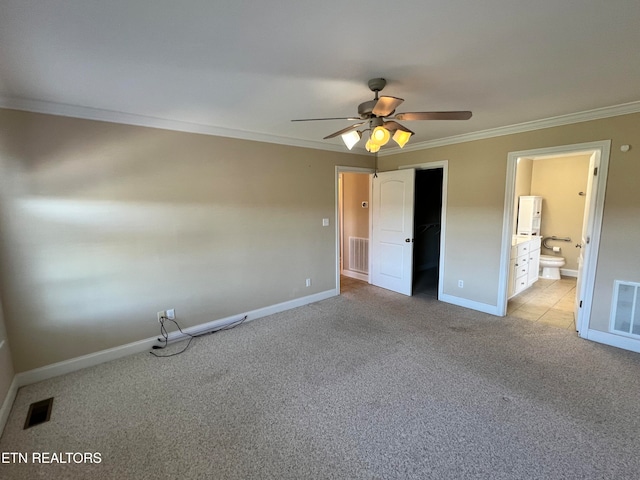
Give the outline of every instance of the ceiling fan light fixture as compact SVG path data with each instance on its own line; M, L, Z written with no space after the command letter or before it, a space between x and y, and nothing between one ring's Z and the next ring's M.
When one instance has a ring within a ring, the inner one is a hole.
M403 148L404 146L409 140L412 134L411 132L406 131L398 129L396 131L393 136L393 140L398 144L400 148Z
M389 131L385 128L381 126L377 126L379 127L375 127L371 134L370 142L375 145L382 146L386 144L390 140L391 136Z
M348 149L351 150L360 140L362 135L360 131L354 130L344 134L341 136L343 141Z
M380 149L380 145L374 144L370 141L372 140L367 140L366 144L365 145L366 150L371 153L375 153L379 151Z

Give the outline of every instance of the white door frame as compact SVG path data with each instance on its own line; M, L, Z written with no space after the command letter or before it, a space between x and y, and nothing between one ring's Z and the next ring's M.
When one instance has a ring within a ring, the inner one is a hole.
M371 168L367 168L344 166L335 166L335 230L336 236L335 243L336 253L335 251L336 265L336 293L340 295L340 276L341 272L340 265L340 247L341 233L339 205L339 178L341 173L354 173L371 174L375 173L375 170ZM369 208L369 238L371 238L371 208ZM370 181L369 190L369 203L371 199L371 183ZM369 266L371 262L369 258Z
M441 300L443 296L445 266L446 224L447 200L448 170L448 160L444 160L440 161L430 162L425 163L399 166L398 169L412 168L416 170L424 170L441 168L443 170L442 187L442 194L441 203L442 207L441 212L441 223L440 246L440 250L438 272L438 288L437 299Z
M593 227L591 234L591 246L588 257L585 258L586 274L583 280L582 294L583 306L576 324L581 336L587 338L588 334L588 324L590 316L595 282L595 273L600 241L611 141L606 140L593 142L552 147L522 151L509 152L507 159L507 167L503 225L499 283L497 303L500 317L506 315L507 303L508 270L513 228L513 216L517 159L521 157L561 155L575 152L600 150L600 164L597 180L594 184L596 198L593 209L589 213Z

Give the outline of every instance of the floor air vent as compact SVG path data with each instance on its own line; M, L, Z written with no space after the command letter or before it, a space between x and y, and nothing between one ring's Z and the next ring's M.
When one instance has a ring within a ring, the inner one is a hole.
M611 323L610 327L613 332L636 336L640 337L640 283L619 281L615 281L614 294L612 305Z
M24 429L49 421L51 413L54 398L52 396L51 398L37 402L31 404L28 411L27 417L25 422Z

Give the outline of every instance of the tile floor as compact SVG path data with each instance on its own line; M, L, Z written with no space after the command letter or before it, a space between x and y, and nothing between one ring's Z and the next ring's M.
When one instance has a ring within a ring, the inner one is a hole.
M576 293L576 278L564 277L559 280L553 280L540 278L528 289L517 295L508 301L507 314L525 320L539 322L566 329L575 330L574 313L574 305Z
M557 327L575 331L574 309L576 278L564 277L559 280L539 279L528 289L508 301L507 314L520 319L539 322ZM437 282L430 282L428 277L421 282L414 286L414 294L419 295L423 294L437 296ZM346 292L358 287L363 282L341 275L341 291Z

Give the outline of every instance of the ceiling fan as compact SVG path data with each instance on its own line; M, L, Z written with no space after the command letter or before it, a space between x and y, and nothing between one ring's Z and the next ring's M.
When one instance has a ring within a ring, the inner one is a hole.
M401 148L407 143L413 132L396 121L433 120L468 120L472 115L471 111L417 112L395 113L395 110L405 99L389 96L378 96L385 86L387 81L383 78L375 78L368 81L368 88L375 93L375 99L361 103L358 107L358 117L340 117L301 119L291 120L295 122L330 120L350 120L359 122L324 137L325 141L340 135L350 151L362 137L362 133L370 130L370 137L364 147L370 152L375 153L392 138ZM357 128L365 126L362 131Z

